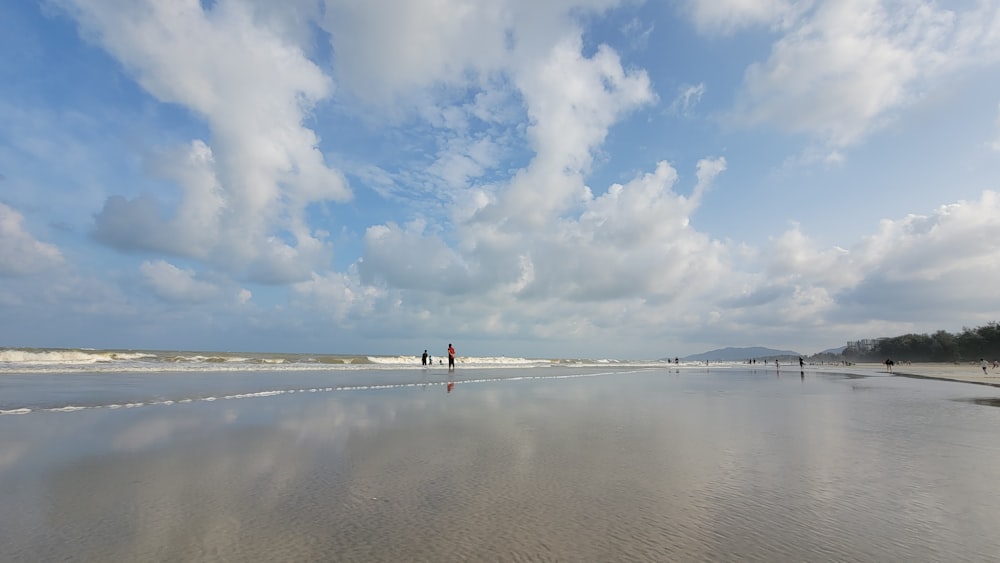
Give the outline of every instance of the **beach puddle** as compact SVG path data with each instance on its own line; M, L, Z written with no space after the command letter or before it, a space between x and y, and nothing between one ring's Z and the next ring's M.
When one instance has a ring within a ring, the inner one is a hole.
M990 397L988 398L977 398L955 399L956 401L963 402L971 403L979 405L996 407L1000 407L1000 398L994 397Z

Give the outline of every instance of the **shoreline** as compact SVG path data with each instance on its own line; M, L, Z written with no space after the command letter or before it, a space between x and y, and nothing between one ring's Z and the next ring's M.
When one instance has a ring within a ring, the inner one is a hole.
M826 371L834 373L844 373L854 375L871 375L884 376L889 375L922 379L928 379L1000 387L1000 368L988 367L988 373L984 375L978 362L962 363L957 364L952 363L917 362L912 364L896 365L891 373L886 370L884 364L876 363L860 363L849 366L829 365L813 365L814 371Z

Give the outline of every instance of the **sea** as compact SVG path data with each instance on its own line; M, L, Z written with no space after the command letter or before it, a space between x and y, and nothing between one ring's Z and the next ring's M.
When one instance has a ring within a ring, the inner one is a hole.
M0 348L0 415L26 414L42 411L63 412L99 408L136 408L146 406L166 406L194 401L236 400L300 392L334 392L448 384L449 379L445 357L431 357L431 365L423 365L419 355L370 355L147 350ZM479 377L465 377L465 383L538 377L588 377L615 370L666 368L666 360L546 359L496 356L492 357L458 357L457 368ZM682 363L685 368L704 364Z
M1000 388L822 366L681 363L572 359L460 358L454 371L443 365L421 366L419 356L317 355L114 350L5 349L0 355L0 561L11 561L784 561L983 562L1000 561Z

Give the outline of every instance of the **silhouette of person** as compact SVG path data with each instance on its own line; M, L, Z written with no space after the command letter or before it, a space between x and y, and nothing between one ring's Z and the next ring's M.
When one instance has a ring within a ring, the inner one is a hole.
M427 364L428 366L428 357L429 359L428 351L425 349L422 356L422 365L426 366Z
M454 348L450 342L448 348L448 365L449 369L455 369L455 355L456 353Z

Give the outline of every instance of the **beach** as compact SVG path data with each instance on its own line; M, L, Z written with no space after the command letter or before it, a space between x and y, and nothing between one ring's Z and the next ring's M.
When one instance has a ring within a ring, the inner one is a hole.
M987 374L983 372L978 361L974 362L946 363L919 362L903 363L894 365L892 369L892 375L944 380L1000 387L1000 368L988 367ZM888 374L885 364L865 363L858 363L847 366L824 365L816 366L809 366L812 370L869 375L883 375Z
M41 391L23 392L40 408L0 417L0 552L1 561L703 561L989 561L1000 552L1000 542L992 532L1000 525L1000 448L997 444L1000 390L951 382L889 376L872 366L850 366L857 373L826 373L817 366L758 369L731 365L681 368L583 367L381 371L377 373L285 373L139 374L90 377L75 397L90 400L90 407L41 409ZM54 385L48 394L71 393L63 375L49 374ZM97 399L113 389L132 404ZM47 387L42 379L19 383ZM130 395L115 387L127 382Z

